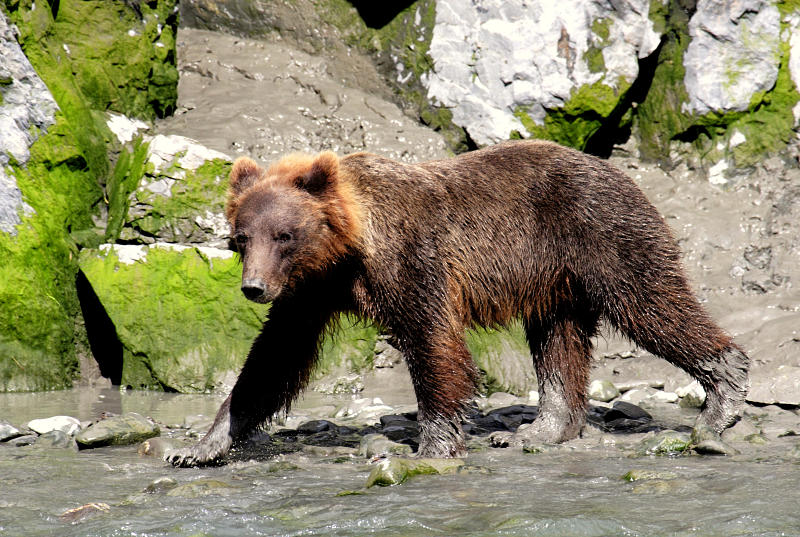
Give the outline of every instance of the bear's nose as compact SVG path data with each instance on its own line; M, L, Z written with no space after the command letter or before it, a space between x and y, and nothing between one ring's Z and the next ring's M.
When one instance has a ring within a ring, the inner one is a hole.
M266 291L266 285L261 279L247 279L242 282L241 290L246 297L251 300L256 300L262 297Z

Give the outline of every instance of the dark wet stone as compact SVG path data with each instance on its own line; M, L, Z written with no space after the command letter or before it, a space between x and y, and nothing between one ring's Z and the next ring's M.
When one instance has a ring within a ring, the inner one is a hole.
M410 419L404 415L386 415L380 417L380 424L384 427L395 422L402 422L415 421Z
M537 406L519 404L495 409L487 413L487 416L494 415L503 416L507 416L521 414L531 414L535 416L538 415L539 410Z
M708 439L702 441L699 443L692 446L695 452L705 455L735 455L740 453L738 450L726 444L721 439Z
M471 421L472 426L481 430L483 434L496 431L504 431L508 430L506 423L503 419L503 415L492 414L474 418Z
M21 436L25 434L8 422L4 420L0 420L0 442L4 442Z
M604 415L604 420L608 423L620 419L636 420L642 422L648 422L653 420L651 415L640 407L630 403L622 401L617 401Z
M327 420L312 420L302 424L297 428L297 432L303 434L312 434L329 431L337 431L337 425Z
M419 435L419 426L417 422L407 421L403 422L398 421L382 428L381 433L392 441L399 442L411 439Z

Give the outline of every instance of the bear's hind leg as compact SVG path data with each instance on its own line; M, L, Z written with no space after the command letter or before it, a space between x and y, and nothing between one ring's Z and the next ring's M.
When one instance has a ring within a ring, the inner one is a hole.
M701 383L707 394L706 402L697 422L697 426L706 426L719 433L735 422L748 390L749 357L711 319L696 299L679 271L663 271L662 281L642 286L637 294L614 291L607 294L614 297L615 307L609 308L608 315L612 324L639 346L679 367Z

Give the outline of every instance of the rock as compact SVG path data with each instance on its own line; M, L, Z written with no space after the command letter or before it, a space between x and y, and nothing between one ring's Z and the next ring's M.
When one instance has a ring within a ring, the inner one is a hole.
M638 76L638 59L648 56L658 46L659 36L648 16L648 2L632 0L616 4L613 8L587 1L554 4L541 1L511 4L498 0L483 1L479 6L467 0L439 0L436 5L436 19L429 50L434 69L422 80L427 89L429 99L452 111L453 122L463 127L478 144L485 145L507 139L513 131L527 136L546 132L545 119L550 113L557 118L567 114L577 116L572 132L561 134L579 144L594 130L581 115L585 113L607 118L620 96Z
M21 431L6 421L4 420L0 420L0 442L5 442L23 435Z
M170 477L160 477L149 484L143 491L143 492L148 494L165 492L173 489L178 486L178 482L174 479Z
M681 454L689 448L691 440L689 435L670 430L666 430L657 434L649 435L641 441L637 449L638 452L643 455L674 455Z
M659 390L652 394L649 398L650 401L658 403L674 403L678 402L679 398L677 394L673 392L668 392Z
M134 412L130 412L125 414L108 418L94 424L76 436L75 439L81 449L92 448L113 445L127 445L137 443L160 434L160 430L158 426L148 419Z
M49 448L69 449L77 451L78 447L73 437L57 428L39 436L34 444L38 447Z
M657 390L649 387L645 387L640 389L636 388L629 390L622 394L619 401L629 403L637 406L648 400L657 393Z
M652 380L642 380L620 381L614 383L618 390L623 393L635 389L653 388L658 389L663 389L665 385L665 381L658 379L654 379Z
M518 403L518 398L511 394L503 392L494 392L488 397L487 402L487 408L493 408L495 409L503 407L514 405Z
M590 399L605 402L610 401L620 396L620 390L615 386L613 382L606 380L595 379L590 383L587 394Z
M796 406L800 405L800 364L797 359L800 348L800 325L797 314L782 316L768 321L745 335L744 338L750 341L751 355L757 357L764 362L752 368L750 374L751 387L747 396L747 401L761 405L781 404ZM790 211L788 216L796 218Z
M739 453L739 451L723 442L719 434L707 426L701 425L693 429L691 436L691 448L698 453L709 455L734 455Z
M172 488L166 492L167 496L177 497L194 498L202 497L212 495L221 495L226 496L233 493L238 489L229 484L219 480L207 478L202 478Z
M648 480L667 480L674 479L678 477L674 472L636 469L628 472L622 476L623 480L630 482Z
M4 14L0 13L0 55L3 59L3 78L6 82L2 84L0 103L0 170L4 169L12 158L18 165L25 166L30 158L30 147L41 133L46 133L48 127L55 123L54 117L58 107L50 92L23 52L17 40L17 31L9 22ZM0 230L16 236L16 227L20 222L17 212L24 207L13 177L8 177L0 171ZM26 211L32 211L29 205Z
M79 432L81 428L80 421L74 417L66 416L55 416L50 418L36 419L28 422L27 427L37 433L41 435L48 433L55 430L63 432L72 437Z
M379 336L379 337L375 345L375 355L373 361L373 368L391 368L403 361L403 354L388 342L387 336Z
M694 381L683 388L678 388L675 393L681 398L679 405L683 408L700 408L704 404L706 397L705 391L698 381Z
M538 454L561 451L568 449L568 448L562 445L556 444L551 444L531 443L526 440L523 443L522 449L523 453L530 454Z
M752 420L747 418L743 418L731 427L726 429L721 436L722 440L726 442L739 441L745 441L746 438L752 435L760 435L761 431L759 428L754 425Z
M337 425L327 420L314 420L303 423L297 428L297 432L303 434L313 434L326 431L331 431L335 432L338 428Z
M781 15L776 5L766 0L745 0L732 4L710 0L700 0L688 26L690 40L683 62L686 71L684 82L689 99L686 108L690 112L705 114L710 112L723 113L747 110L756 94L769 90L775 85L780 61L780 49Z
M314 388L318 392L329 395L338 394L358 394L364 390L364 384L362 376L356 372L345 375L323 380L317 383Z
M14 438L8 441L7 444L14 447L22 447L32 445L37 441L39 435L23 435Z
M389 486L401 484L411 477L418 475L439 475L456 473L460 467L466 463L460 459L430 459L426 458L414 459L392 458L378 462L371 472L367 479L366 488L374 486Z
M160 460L168 450L175 449L182 446L183 444L177 440L169 438L159 437L155 437L146 440L140 444L137 450L138 454L143 456L152 457Z
M59 515L59 521L67 523L75 523L100 514L104 514L111 511L111 507L105 503L99 502L97 503L91 503L75 508L66 511Z
M476 364L483 374L488 388L493 392L505 392L516 395L525 395L536 386L536 379L530 355L530 351L521 326L517 323L513 323L505 330L485 329L467 330L465 338L467 346Z
M382 434L369 434L362 437L359 452L362 457L371 458L378 456L403 455L411 455L413 450L409 445L394 442Z

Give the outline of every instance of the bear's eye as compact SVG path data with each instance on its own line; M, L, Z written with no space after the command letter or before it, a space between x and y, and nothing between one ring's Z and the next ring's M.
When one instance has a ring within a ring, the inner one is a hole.
M242 249L246 246L248 239L248 238L245 234L241 233L238 233L234 235L233 239L238 249Z
M282 243L286 243L292 240L292 236L291 234L287 232L283 232L283 233L278 234L275 239L277 242Z

